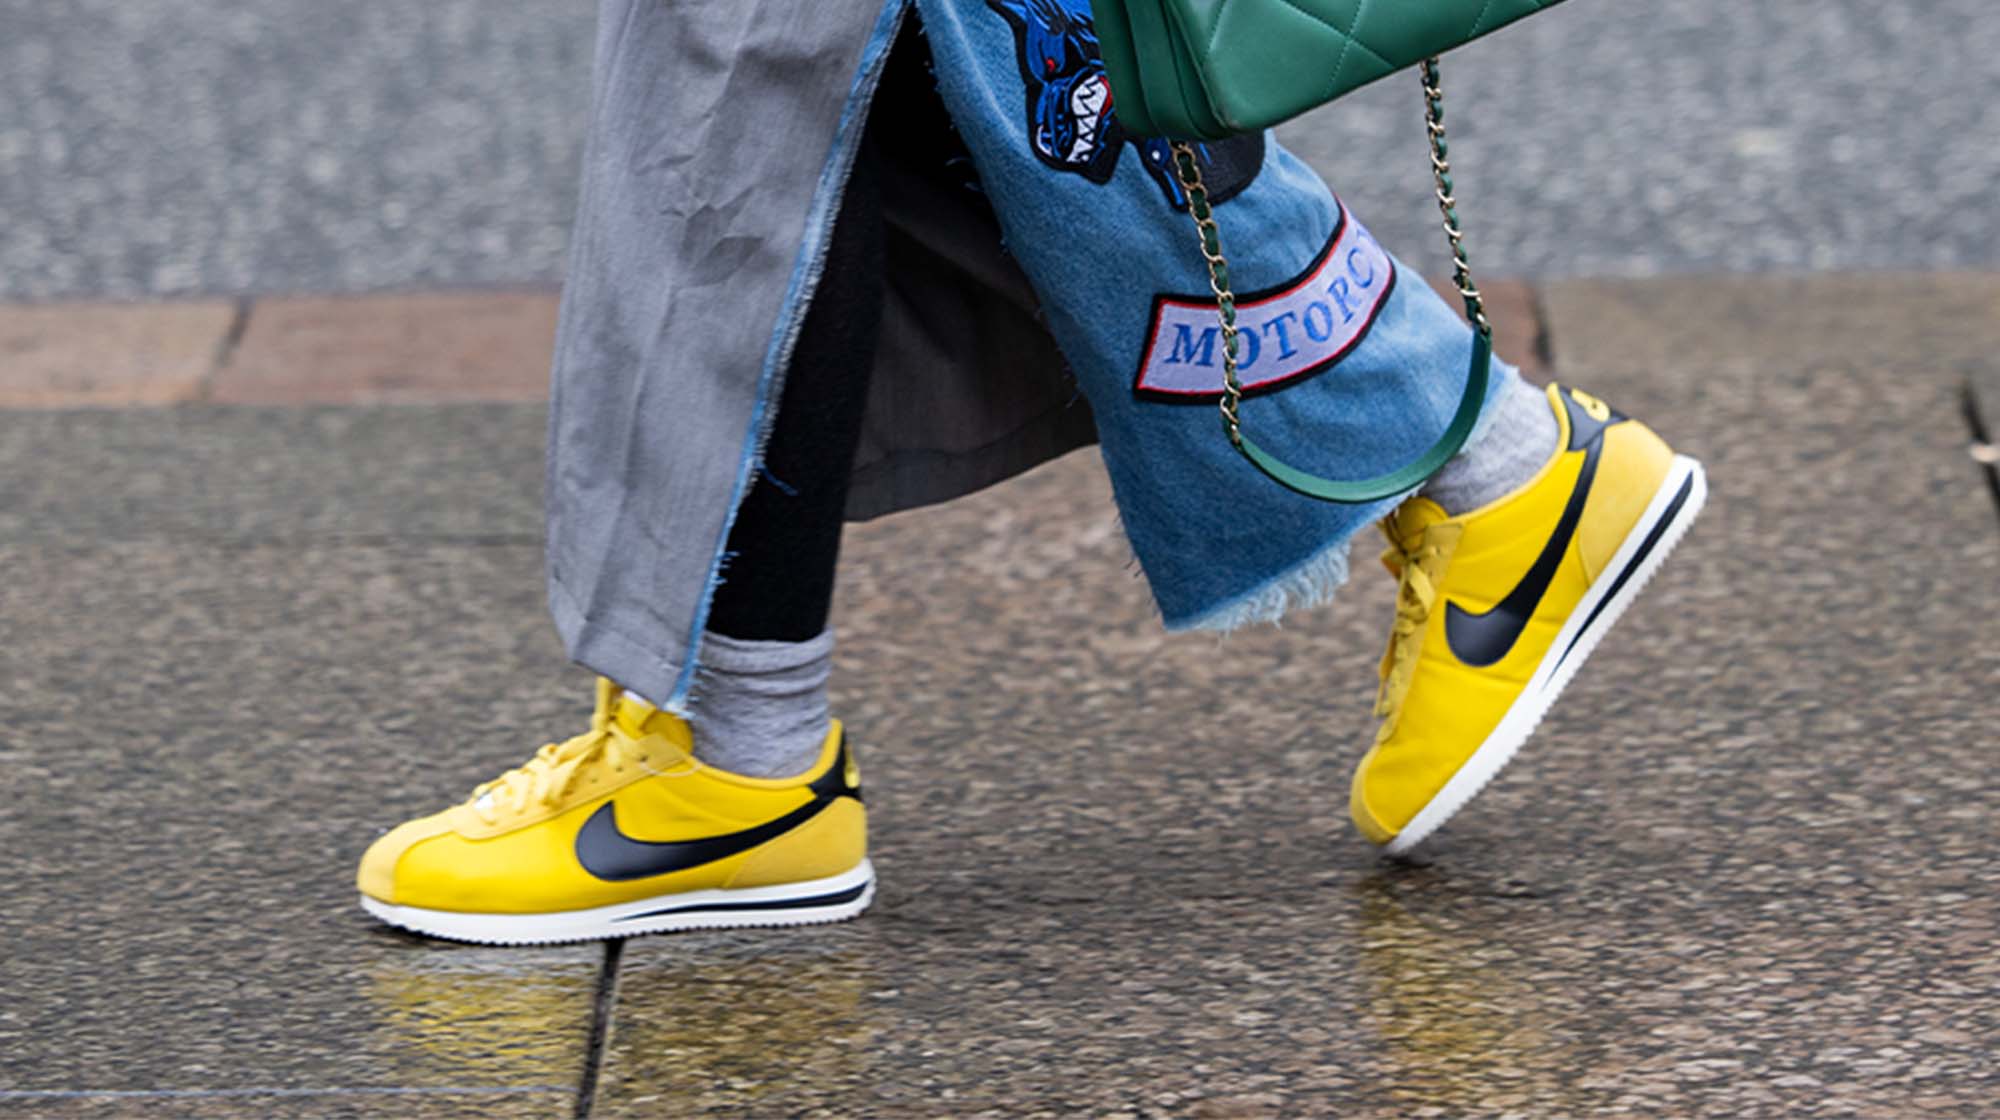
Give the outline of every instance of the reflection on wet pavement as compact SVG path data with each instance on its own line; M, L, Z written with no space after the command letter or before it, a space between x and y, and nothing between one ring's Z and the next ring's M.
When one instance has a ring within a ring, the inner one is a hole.
M1447 913L1423 913L1426 895L1450 905L1451 889L1428 890L1412 881L1431 877L1423 870L1393 870L1367 875L1353 886L1360 905L1355 932L1356 959L1365 980L1365 1018L1375 1031L1390 1097L1401 1106L1442 1110L1444 1115L1528 1114L1581 1115L1595 1103L1574 1081L1587 1058L1569 1039L1577 1025L1552 1004L1562 998L1525 975L1529 959L1509 951L1487 930L1467 929Z
M570 965L575 955L570 951L429 944L401 933L379 932L378 936L393 947L369 963L362 991L373 1014L377 1048L398 1055L400 1076L406 1084L423 1086L503 1083L522 1069L561 1069L575 1054L589 1011L569 970L550 967Z
M693 946L681 961L658 957L621 975L615 1045L624 1059L600 1092L634 1114L775 1115L792 1111L786 1105L801 1086L862 1084L868 1080L882 986L866 951L859 948L794 943L743 946L740 952L704 952Z

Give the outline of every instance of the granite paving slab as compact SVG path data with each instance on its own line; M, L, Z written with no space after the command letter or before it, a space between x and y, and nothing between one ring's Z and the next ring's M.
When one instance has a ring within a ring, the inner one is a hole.
M118 410L0 411L0 542L65 541L79 546L162 537L223 543L336 540L352 543L393 540L533 543L539 540L545 412L541 407L494 405L287 408L211 407Z
M836 696L860 743L882 888L874 911L844 927L641 939L625 951L597 1115L1696 1116L1974 1115L2000 1092L2000 964L1993 955L2000 801L1990 762L2000 731L2000 532L1965 447L1959 372L1913 348L1893 363L1840 360L1842 340L1804 362L1768 346L1755 362L1664 361L1573 373L1708 462L1711 510L1512 769L1409 863L1380 859L1346 824L1347 775L1370 737L1369 699L1393 591L1362 544L1354 583L1333 609L1230 638L1160 635L1089 451L974 499L865 526L851 534L839 606ZM1906 312L1893 304L1855 312L1851 334ZM1688 311L1663 294L1658 315Z
M162 1120L237 1120L251 1116L263 1120L318 1120L327 1116L348 1120L482 1120L486 1117L568 1117L574 1085L507 1091L434 1091L426 1088L246 1091L136 1092L102 1094L32 1093L0 1099L0 1114L16 1114L51 1120L127 1120L137 1117Z
M1966 439L1964 360L1992 327L1973 316L1871 345L1924 310L1887 301L1797 334L1740 332L1751 361L1691 346L1590 369L1576 317L1549 305L1558 365L1707 461L1712 509L1518 763L1413 862L1385 862L1347 831L1346 775L1369 737L1369 693L1393 589L1361 546L1353 584L1334 608L1230 638L1160 635L1090 451L968 500L856 528L844 563L836 698L862 750L883 889L875 912L843 927L637 940L622 954L596 1115L1749 1116L1980 1114L2000 1088L1994 749L2000 712L2000 529ZM585 1068L597 950L483 950L435 945L385 931L352 907L351 861L380 828L452 797L581 719L588 679L565 665L541 610L538 408L205 409L0 416L0 757L12 794L0 822L10 879L0 919L0 1115L565 1115ZM1667 287L1631 301L1630 330L1656 337L1710 305Z
M9 789L0 824L7 879L0 907L0 1116L567 1116L582 1078L602 951L592 946L514 952L423 943L375 924L354 905L352 867L362 848L388 825L456 798L532 750L521 729L573 726L588 703L588 677L567 667L543 612L534 489L505 482L539 476L539 410L412 409L369 415L190 409L0 416L0 468L8 482L0 522L0 765Z
M544 1115L580 1083L600 954L594 946L513 952L429 944L379 927L354 906L353 863L370 838L399 820L445 803L531 751L517 729L574 723L587 679L567 670L540 613L535 547L212 545L159 540L86 547L1 547L0 752L10 790L0 829L9 883L0 905L0 1111L37 1116L59 1103L81 1114L116 1114L122 1100L10 1095L61 1091L368 1090L272 1098L269 1112L232 1097L165 1097L154 1104L212 1114L411 1115L412 1101L380 1090L468 1090L486 1115Z

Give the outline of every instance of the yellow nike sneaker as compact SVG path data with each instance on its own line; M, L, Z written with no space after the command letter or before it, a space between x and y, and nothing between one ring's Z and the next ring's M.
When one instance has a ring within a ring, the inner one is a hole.
M856 765L839 721L832 723L816 765L799 777L773 780L740 776L708 767L694 757L691 731L684 721L600 680L591 730L566 742L544 746L528 763L478 787L464 804L403 824L380 838L364 854L357 877L362 907L382 921L436 937L500 944L572 941L701 928L792 925L843 920L860 914L872 902L875 880L866 852L866 822Z
M1349 808L1359 831L1394 854L1408 851L1452 816L1512 757L1580 666L1687 530L1707 498L1701 464L1674 452L1651 430L1579 390L1550 385L1546 392L1560 429L1557 452L1543 469L1520 489L1480 509L1453 518L1427 497L1411 498L1382 523L1391 545L1382 560L1400 580L1396 621L1381 669L1378 737L1354 775Z

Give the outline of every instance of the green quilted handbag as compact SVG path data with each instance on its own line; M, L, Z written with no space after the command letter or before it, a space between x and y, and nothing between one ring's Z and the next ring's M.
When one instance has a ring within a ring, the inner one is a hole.
M1118 117L1130 132L1171 138L1176 172L1186 191L1219 309L1224 359L1223 424L1230 442L1268 477L1307 496L1341 503L1368 503L1420 486L1460 449L1476 424L1486 394L1491 362L1491 329L1463 247L1446 141L1437 55L1547 8L1560 0L1093 0L1093 15ZM1286 464L1255 443L1242 429L1234 291L1192 141L1221 139L1267 128L1411 65L1421 67L1433 172L1454 261L1455 281L1476 334L1464 395L1440 440L1413 462L1374 479L1326 479Z

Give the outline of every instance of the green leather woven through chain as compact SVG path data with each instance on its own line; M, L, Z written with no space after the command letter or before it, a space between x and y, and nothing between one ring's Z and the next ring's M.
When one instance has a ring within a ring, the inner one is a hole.
M1321 477L1291 466L1257 445L1247 434L1240 434L1239 451L1272 480L1305 496L1334 503L1365 504L1414 490L1444 466L1466 442L1479 419L1486 396L1490 363L1490 344L1485 334L1475 332L1473 356L1463 396L1445 433L1423 456L1401 468L1374 478L1355 480L1338 480Z

